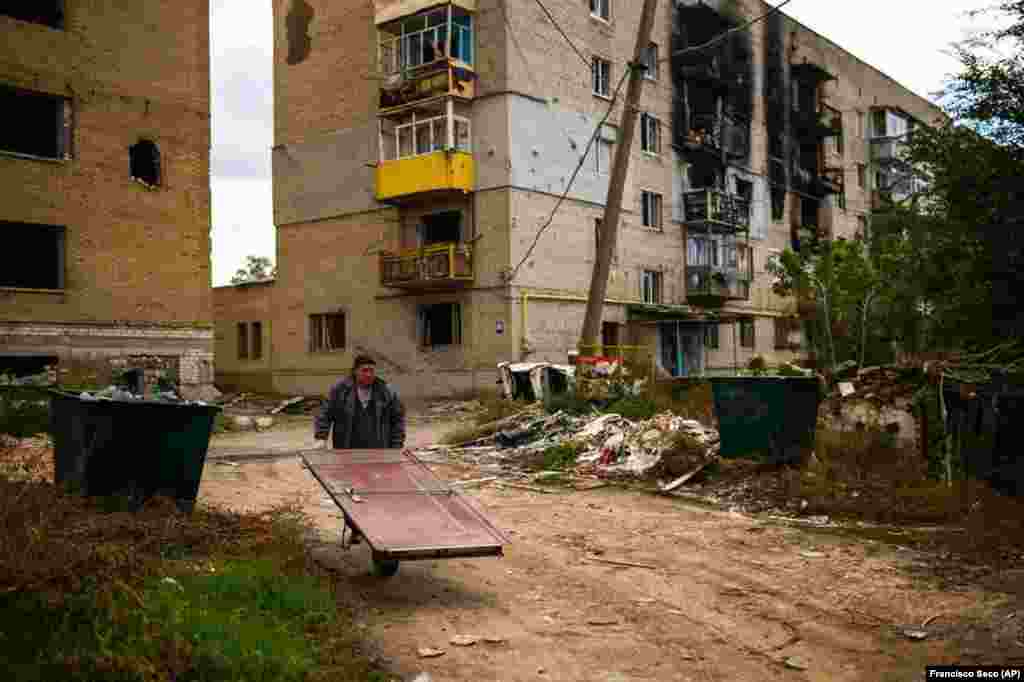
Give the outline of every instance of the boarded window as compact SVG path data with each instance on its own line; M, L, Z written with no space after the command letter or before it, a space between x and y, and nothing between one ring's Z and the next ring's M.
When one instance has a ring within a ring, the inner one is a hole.
M431 305L421 305L418 309L418 336L420 345L430 347L456 345L462 345L462 336L461 303L443 303Z
M346 346L346 315L342 312L309 315L309 352L322 352L343 351Z
M19 20L48 26L57 29L64 29L64 0L0 0L0 15L5 15Z
M129 148L130 164L130 176L152 186L158 186L161 181L161 162L159 149L153 141L143 139Z
M238 359L248 359L249 355L248 332L248 325L244 322L239 322L237 325L237 349Z
M63 289L65 282L65 228L61 226L0 221L0 230L7 237L9 245L0 261L0 287L8 287L38 289Z
M5 124L0 127L0 151L10 152L38 157L56 159L71 158L71 103L67 98L0 85L0 111L4 112Z
M755 325L753 319L745 319L740 321L740 345L744 348L755 348Z
M252 350L251 355L252 359L262 359L262 322L253 322L251 325L251 337L252 335L251 346Z

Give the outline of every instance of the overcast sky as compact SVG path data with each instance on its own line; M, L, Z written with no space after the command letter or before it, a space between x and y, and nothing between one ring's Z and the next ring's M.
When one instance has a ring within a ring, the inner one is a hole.
M272 219L270 149L272 145L272 13L270 0L211 0L211 70L213 145L211 163L212 215L212 265L214 286L226 285L249 254L275 258L275 230ZM966 31L980 26L964 17L964 12L992 4L992 0L864 0L842 3L831 0L792 0L783 11L892 77L916 93L926 97L940 88L946 75L957 69L955 61L945 54L951 42L964 38Z

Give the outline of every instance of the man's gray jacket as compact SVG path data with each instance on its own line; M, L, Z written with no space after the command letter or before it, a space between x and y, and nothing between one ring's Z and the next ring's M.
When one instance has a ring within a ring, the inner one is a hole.
M355 403L357 399L354 381L350 376L336 383L330 390L327 401L323 404L314 424L316 439L326 439L333 425L332 447L336 449L347 449L351 447L352 423L355 412ZM375 377L373 388L373 399L375 430L378 448L403 448L405 441L405 419L404 408L396 392L380 379Z

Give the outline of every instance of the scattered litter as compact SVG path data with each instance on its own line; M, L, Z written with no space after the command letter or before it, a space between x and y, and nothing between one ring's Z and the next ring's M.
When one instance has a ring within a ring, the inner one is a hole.
M484 636L483 639L484 642L490 644L500 644L506 642L505 638L499 636L495 636Z
M410 682L433 682L431 675L427 672L421 672L413 678L411 678Z
M929 624L942 615L942 613L938 613L933 615L929 617L922 623L921 627L922 629L926 628ZM1008 620L1016 614L1011 614L1007 619Z
M424 647L417 650L418 656L422 658L431 658L438 657L444 655L445 651L440 649L432 648L428 647Z
M809 558L822 558L826 556L824 553L815 551L801 551L800 554L802 557Z
M165 584L168 584L178 589L184 593L184 589L179 582L175 579L171 577L164 577L161 582Z
M841 396L844 397L851 395L856 392L854 386L852 382L839 382L838 386Z
M652 570L658 570L659 567L653 565L623 561L606 559L596 556L591 555L586 557L588 560L601 563L618 566L641 568Z
M479 637L470 635L455 635L449 640L452 645L463 647L475 645L479 641Z
M619 624L619 619L612 617L594 617L587 620L587 624L595 626L615 625Z
M225 466L238 467L239 465L237 462L222 460L214 462L218 465Z
M451 482L448 485L464 487L485 484L497 480L497 477L492 476L483 478L462 480Z
M801 658L796 656L792 656L785 659L784 664L787 668L798 670L807 670L809 665Z
M293 405L296 405L303 402L305 399L305 397L295 397L284 401L270 411L270 414L278 414L287 408Z
M909 639L918 641L923 640L927 638L929 634L926 630L912 629L908 629L903 631L904 636Z
M256 429L260 431L268 429L272 427L274 423L274 419L270 417L257 417L254 421Z

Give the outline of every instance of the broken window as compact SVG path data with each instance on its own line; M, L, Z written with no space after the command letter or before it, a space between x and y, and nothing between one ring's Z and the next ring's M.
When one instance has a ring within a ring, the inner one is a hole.
M238 359L248 359L249 355L248 332L248 325L244 322L239 322L237 325L237 351Z
M130 159L130 176L151 186L159 186L161 179L161 162L159 149L155 143L150 140L144 139L129 147Z
M611 0L590 0L590 11L592 16L599 18L605 21L610 21L610 6Z
M658 271L648 270L643 270L641 277L641 299L643 303L652 304L658 304L662 303L662 273Z
M654 192L642 191L641 195L642 205L642 224L646 227L658 230L662 230L662 208L663 200L662 195Z
M605 59L598 57L594 57L592 63L592 88L595 95L606 97L610 97L611 62Z
M704 343L707 348L711 350L715 350L719 349L719 326L716 322L711 324L707 324L704 328Z
M252 339L251 348L251 359L262 359L262 322L253 322L251 332Z
M27 2L23 0L0 0L0 15L5 15L19 20L48 26L57 29L64 29L64 5L63 0L31 0Z
M740 329L740 345L744 348L755 348L755 324L753 318L746 318L739 321Z
M446 211L422 216L421 223L417 226L419 246L428 246L433 244L457 242L462 242L461 228L462 216L461 211Z
M322 352L343 351L346 346L346 316L344 311L324 314L309 315L309 352Z
M0 229L13 247L5 250L6 255L3 259L0 268L0 287L59 290L64 288L65 244L65 228L61 226L0 221Z
M643 53L641 62L645 68L644 73L644 78L651 80L658 80L659 74L659 56L658 44L651 42Z
M5 125L0 128L0 151L4 151L44 158L57 159L70 158L71 144L71 104L68 98L0 85L0 110L5 111Z
M655 116L645 113L641 115L641 151L657 154L661 152L661 145L660 122Z
M430 347L454 345L462 345L461 303L443 303L431 305L421 305L418 309L418 334L420 345Z
M784 217L786 198L786 189L779 187L772 187L770 194L771 200L771 212L773 221L782 221Z

